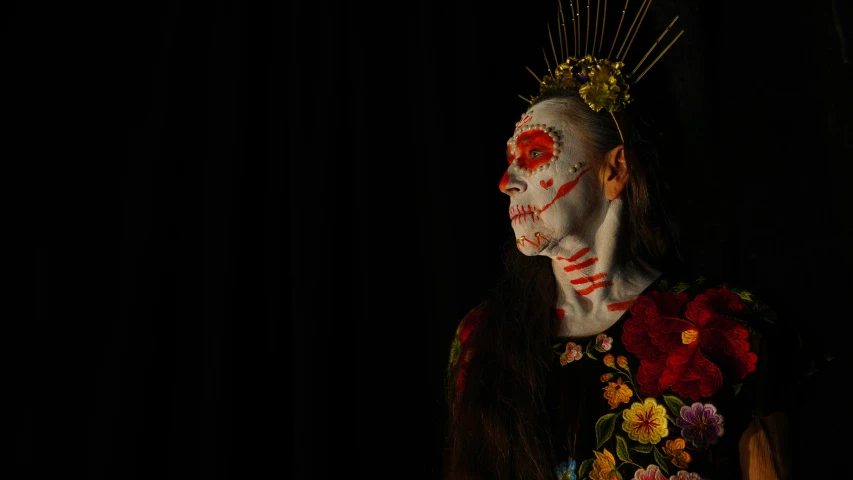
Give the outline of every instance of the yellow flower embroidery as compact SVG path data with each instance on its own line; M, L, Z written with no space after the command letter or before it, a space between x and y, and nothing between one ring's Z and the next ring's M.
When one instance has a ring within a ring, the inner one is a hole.
M589 478L592 480L615 480L619 479L619 475L615 467L615 457L607 449L603 449L603 454L593 450L593 452L596 458L593 462L592 470L589 474Z
M628 367L628 362L626 357L621 355L617 357L616 361L619 366L624 369Z
M611 367L615 364L615 357L611 354L607 354L603 357L603 361L606 366Z
M602 382L606 382L612 379L614 375L613 373L606 373L600 376L600 381Z
M668 426L668 422L666 418L666 410L663 405L659 405L655 399L650 397L645 399L643 403L636 402L631 405L630 409L624 410L622 428L632 440L645 444L657 444L661 439L669 434Z
M662 450L667 455L673 455L671 462L679 468L683 469L687 469L688 465L691 461L691 457L689 453L685 451L685 440L681 438L673 440L667 440L666 445Z
M602 389L606 391L602 394L610 406L611 410L616 408L621 403L628 403L633 393L630 388L622 383L622 379L621 377L615 382L609 382L607 386Z

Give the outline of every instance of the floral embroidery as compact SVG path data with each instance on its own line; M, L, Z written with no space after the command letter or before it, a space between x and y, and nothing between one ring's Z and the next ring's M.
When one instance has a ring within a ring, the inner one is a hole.
M451 346L449 364L454 365L458 362L462 353L464 345L472 332L482 319L482 311L478 308L474 308L468 312L457 327Z
M757 300L723 284L712 285L695 282L661 282L637 300L617 327L582 340L565 338L553 345L554 355L565 366L589 356L596 364L577 372L600 380L603 401L589 412L600 416L587 434L595 437L588 457L578 459L576 463L562 462L555 471L558 480L706 480L704 476L722 472L728 467L718 461L732 452L712 450L724 433L724 417L718 412L713 394L725 391L727 396L743 387L753 389L753 383L744 380L756 367L758 356L752 350L751 333L758 312L755 307ZM742 395L732 400L751 399Z
M582 347L574 342L567 342L565 348L565 352L560 355L560 362L562 366L577 360L583 359Z
M715 444L724 432L724 420L722 416L718 414L715 406L709 403L704 404L697 402L689 406L685 406L681 407L679 416L676 420L677 425L681 428L681 435L698 448L705 448L711 444Z
M750 351L749 332L740 322L725 315L739 312L743 307L740 297L725 288L715 289L711 288L688 303L688 294L654 291L637 298L631 309L632 317L624 323L622 339L626 349L640 358L640 366L635 379L639 387L651 396L658 396L668 388L682 396L694 400L712 395L722 386L722 371L711 359L733 365L736 378L744 378L747 373L755 370L757 355ZM681 313L686 302L683 318Z
M450 351L449 366L452 367L458 364L458 372L456 380L458 393L460 397L464 389L465 381L467 374L467 368L471 355L471 351L466 344L467 339L473 331L482 320L482 310L478 308L474 308L468 312L457 327Z
M611 410L619 406L620 403L628 403L633 393L631 389L622 382L622 378L620 377L614 382L609 382L607 386L603 388L604 392L603 396L607 400Z
M671 462L679 468L687 468L689 463L691 462L691 457L689 453L684 450L686 446L685 440L679 437L678 439L666 441L666 446L662 449L665 454L672 456Z
M697 473L692 473L682 470L681 470L675 475L670 476L669 480L706 480Z
M643 403L635 402L631 405L630 409L624 410L622 414L624 421L621 428L627 433L630 439L645 444L657 444L661 439L669 434L668 423L666 416L666 410L663 405L659 405L654 398L646 398Z
M578 480L576 472L576 461L573 459L565 462L561 462L555 469L556 476L558 480Z
M744 309L740 297L726 288L719 289L709 289L703 294L697 295L693 301L687 306L685 316L701 328L702 347L712 354L724 354L734 360L736 378L743 379L748 373L756 370L757 355L750 351L749 332L743 324L726 316L725 313L738 313Z
M663 473L660 470L658 466L654 465L650 465L644 469L642 468L635 471L634 475L631 480L667 480Z
M609 351L612 347L613 339L602 332L601 334L597 335L595 339L595 347L597 351L604 352Z
M589 474L589 478L592 480L616 480L621 478L615 467L615 458L607 449L603 449L603 453L594 450L595 460L593 461L592 470Z
M568 364L581 359L585 356L598 360L593 351L604 352L610 350L613 346L613 338L601 333L586 342L585 347L571 341L565 343L565 347L561 342L552 347L559 355L561 366L564 366Z

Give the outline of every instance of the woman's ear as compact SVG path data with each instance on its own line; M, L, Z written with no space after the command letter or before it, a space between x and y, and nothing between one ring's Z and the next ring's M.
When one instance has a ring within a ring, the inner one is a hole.
M625 152L624 145L619 145L605 154L606 158L606 162L603 171L602 177L604 189L608 200L613 200L617 198L624 189L628 181L628 169L625 157Z

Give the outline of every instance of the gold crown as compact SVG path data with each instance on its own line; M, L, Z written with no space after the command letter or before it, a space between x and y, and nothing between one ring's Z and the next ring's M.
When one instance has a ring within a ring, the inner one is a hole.
M638 82L685 31L680 32L637 77L633 76L678 19L677 15L629 74L624 72L624 60L650 5L652 0L643 0L615 56L611 57L622 27L629 1L625 2L616 32L606 57L600 56L603 46L607 12L607 0L604 0L603 19L599 22L600 0L596 0L594 30L591 51L589 43L591 11L591 0L587 0L585 43L581 49L581 27L580 0L569 0L572 16L573 48L570 48L563 9L560 0L558 14L558 43L563 61L559 61L549 26L548 33L556 66L552 72L544 47L543 52L548 73L540 79L530 68L526 67L539 83L539 94L529 99L519 95L524 100L532 104L549 92L567 89L576 89L586 104L596 112L606 109L609 113L620 111L632 101L629 91L630 86ZM602 32L599 38L599 24Z

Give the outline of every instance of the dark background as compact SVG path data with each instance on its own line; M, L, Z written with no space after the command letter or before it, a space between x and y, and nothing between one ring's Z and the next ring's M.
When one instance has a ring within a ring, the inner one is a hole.
M37 244L37 316L22 351L16 429L16 465L36 479L53 469L94 479L193 478L438 478L443 438L443 371L455 325L487 292L500 268L500 250L510 234L506 197L498 191L506 141L536 83L524 66L542 73L547 24L556 17L556 1L497 4L483 1L367 3L339 2L147 2L127 7L17 8L8 24L12 79L22 108L13 132L44 157L30 152L35 167L50 178L47 230ZM656 101L671 207L681 226L681 253L696 268L754 291L803 335L803 353L823 368L809 380L797 423L796 451L815 477L833 472L843 458L835 427L845 417L841 370L849 318L851 125L850 2L800 2L794 9L775 2L682 2L655 0L627 60L642 54L673 17L685 34L632 91ZM610 1L610 17L622 6Z

